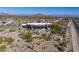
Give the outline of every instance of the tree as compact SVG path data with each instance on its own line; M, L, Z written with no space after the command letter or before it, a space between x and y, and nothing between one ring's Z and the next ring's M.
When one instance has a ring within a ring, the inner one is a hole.
M60 33L61 29L62 28L58 25L56 24L54 25L53 25L51 29L51 33L56 33L54 34L59 33Z

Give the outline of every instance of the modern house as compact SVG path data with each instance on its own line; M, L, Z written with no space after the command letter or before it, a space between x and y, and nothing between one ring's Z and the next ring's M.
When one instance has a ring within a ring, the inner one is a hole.
M47 29L52 27L52 23L29 23L25 24L22 24L23 29L24 28L31 29L43 29L41 28Z

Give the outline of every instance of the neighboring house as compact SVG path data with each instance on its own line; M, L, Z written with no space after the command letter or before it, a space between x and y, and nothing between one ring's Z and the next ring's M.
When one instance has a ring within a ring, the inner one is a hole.
M2 25L6 25L14 23L13 22L13 20L9 19L4 20L2 21Z
M29 23L25 24L22 24L23 29L24 28L31 29L40 29L44 28L47 29L52 27L52 23Z
M12 21L8 21L3 24L5 25L12 24L13 22Z

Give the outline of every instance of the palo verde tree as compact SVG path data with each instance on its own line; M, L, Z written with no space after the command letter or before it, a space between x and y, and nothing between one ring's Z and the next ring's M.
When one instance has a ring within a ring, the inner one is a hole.
M61 32L61 28L58 24L54 24L53 26L52 24L51 33L52 33L56 34Z

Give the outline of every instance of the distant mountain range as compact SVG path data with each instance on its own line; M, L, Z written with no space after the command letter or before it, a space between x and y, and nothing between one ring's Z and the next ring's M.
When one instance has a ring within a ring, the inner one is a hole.
M0 13L0 15L10 15L7 13Z
M9 15L7 16L11 15L12 17L12 15L19 16L65 16L69 17L67 16L72 17L70 16L74 17L72 16L77 17L79 16L79 14L75 15L48 15L39 13L37 14L14 14L2 13L4 12L0 13L0 15L6 16Z

